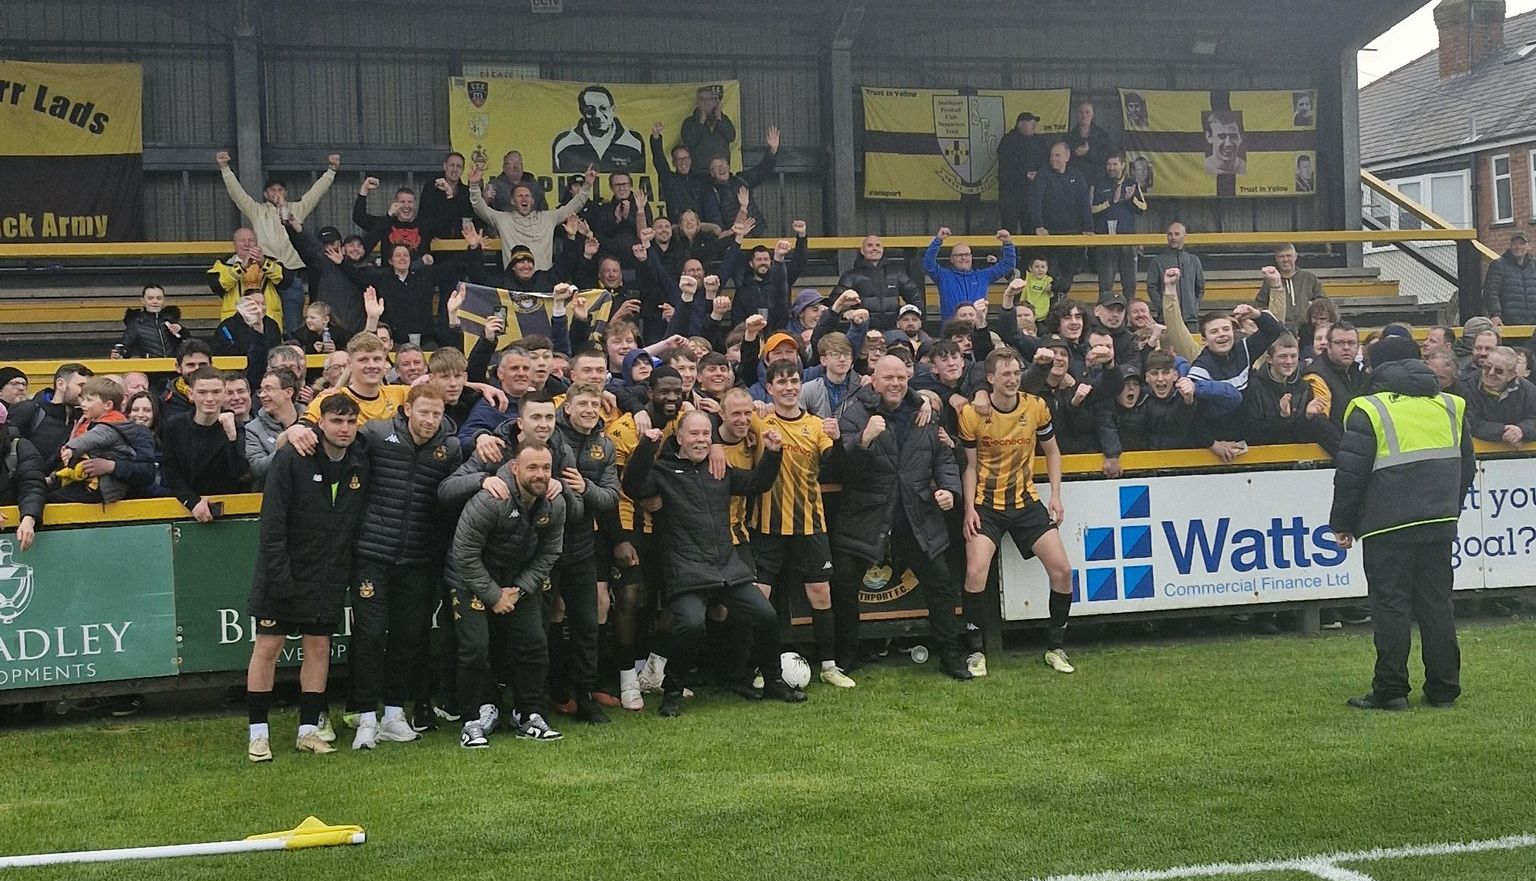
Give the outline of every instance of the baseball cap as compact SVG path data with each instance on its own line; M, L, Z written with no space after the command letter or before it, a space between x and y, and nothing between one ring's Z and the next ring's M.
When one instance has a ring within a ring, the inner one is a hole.
M1523 241L1529 242L1529 238L1526 232L1522 230L1517 230L1512 233L1510 237L1512 241L1516 239Z
M1128 302L1123 293L1115 291L1110 291L1100 295L1097 302L1098 305L1117 306L1124 308L1128 306Z
M1041 118L1029 111L1024 111L1019 114L1016 119L1016 123L1028 120L1031 121L1039 121Z
M911 304L905 304L898 310L898 318L907 314L912 314L922 317L922 311L918 306Z
M780 346L787 344L793 346L798 352L799 344L794 337L787 333L783 332L776 332L768 337L761 351L765 353L771 352Z
M333 226L324 226L319 232L319 238L322 243L328 244L334 242L338 242L342 240L342 236L339 230Z
M1133 380L1140 381L1143 379L1141 370L1137 364L1121 364L1116 370L1122 381L1127 380Z
M525 246L518 246L513 248L509 256L508 265L521 261L536 262L534 256L529 248Z
M1040 348L1058 348L1070 351L1070 344L1062 337L1058 334L1051 334L1042 338L1039 343Z

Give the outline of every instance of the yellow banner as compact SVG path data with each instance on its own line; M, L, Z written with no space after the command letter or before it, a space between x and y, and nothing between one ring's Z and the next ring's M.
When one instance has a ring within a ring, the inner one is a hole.
M1124 148L1131 173L1149 195L1180 197L1262 197L1308 195L1316 192L1316 91L1310 90L1236 91L1158 91L1121 88L1124 131Z
M136 64L71 64L0 61L0 156L90 156L142 154L142 68Z
M941 201L997 198L996 149L999 139L1014 127L1017 116L1026 110L1041 118L1036 130L1042 134L1065 133L1069 122L1070 90L942 90L863 87L865 198L896 200Z
M525 171L536 175L553 205L558 202L558 183L594 164L600 172L626 171L635 176L634 184L653 197L658 196L650 147L652 126L661 123L664 149L668 151L679 142L683 121L694 114L699 90L707 87L718 93L723 116L739 130L731 146L732 168L741 169L739 82L734 80L676 84L627 84L454 77L449 84L450 137L453 148L486 169L487 179L500 173L504 154L513 150L521 151Z

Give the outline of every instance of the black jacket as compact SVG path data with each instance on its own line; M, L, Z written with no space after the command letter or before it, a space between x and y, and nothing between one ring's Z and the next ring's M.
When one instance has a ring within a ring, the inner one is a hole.
M46 473L59 467L58 451L68 439L72 428L79 415L78 407L55 402L53 388L41 390L31 398L18 403L10 408L7 423L18 436L29 441L43 457L43 467Z
M1060 174L1047 166L1041 169L1031 187L1028 196L1030 222L1033 229L1044 228L1054 234L1078 234L1094 231L1089 186L1083 174L1072 166Z
M1028 172L1037 172L1048 167L1048 158L1051 142L1045 135L1038 134L1026 137L1015 128L1006 132L997 143L996 152L999 192L999 200L1004 201L1016 201L1024 198L1029 187Z
M402 280L391 267L370 268L359 265L343 264L343 269L359 288L373 286L385 309L381 320L390 326L397 340L403 342L407 334L430 334L433 327L432 301L434 292L429 272L411 269Z
M1331 454L1337 451L1341 427L1325 416L1307 417L1305 410L1314 398L1312 386L1302 379L1299 372L1288 381L1274 379L1269 368L1253 369L1243 396L1242 412L1245 431L1243 438L1251 444L1257 445L1314 442L1320 444ZM1280 400L1290 394L1290 417L1280 416Z
M919 546L916 551L936 560L950 545L945 519L933 498L936 488L950 491L958 504L962 496L960 473L952 451L939 441L937 421L920 428L913 424L899 431L893 424L892 410L871 388L861 388L846 401L839 419L840 441L844 447L844 486L840 511L830 540L835 553L870 562L884 560L899 507ZM866 449L860 440L872 416L878 414L885 418L888 427ZM904 420L914 418L923 401L910 390L901 409Z
M894 328L900 307L908 303L923 308L924 298L923 289L911 279L906 270L899 262L874 265L861 256L855 259L851 269L841 275L830 296L833 302L843 291L851 289L860 295L860 308L867 309L870 314L868 329L887 330Z
M1488 315L1502 318L1506 324L1527 324L1536 323L1536 255L1528 254L1523 264L1516 262L1511 252L1507 252L1490 264L1485 277L1484 294Z
M694 169L687 174L681 174L674 171L661 137L652 135L650 139L650 149L659 184L660 196L666 204L666 216L674 222L678 221L684 211L692 210L702 219L706 196L709 191L709 176L700 164L699 157L694 157Z
M249 465L244 455L244 426L237 425L236 439L230 441L217 421L211 426L197 425L190 414L166 421L161 434L164 486L190 510L206 495L248 492Z
M37 449L30 441L18 437L0 426L0 506L17 506L21 517L32 516L39 527L42 523L46 491L44 461Z
M363 521L356 538L358 557L388 564L416 566L437 562L442 549L437 536L438 486L461 464L459 441L442 425L428 442L418 445L411 434L406 416L397 413L391 420L374 420L360 428L358 441L368 457L372 477Z
M680 455L675 438L667 439L658 460L657 445L642 436L622 475L622 487L629 498L663 497L662 508L654 515L657 537L668 552L661 559L667 595L754 583L756 576L733 546L730 523L731 496L758 496L771 488L780 468L781 453L766 450L754 470L728 468L725 478L718 480L710 476L708 462L695 463Z
M124 329L122 340L114 346L114 351L123 358L144 357L174 357L178 348L185 338L185 331L181 334L173 334L165 325L169 323L181 323L179 306L167 305L158 313L151 313L139 308L128 308L123 317Z
M1463 500L1477 475L1471 433L1462 425L1459 458L1427 459L1374 469L1378 441L1371 421L1359 407L1345 421L1343 438L1335 462L1334 497L1329 523L1335 532L1359 537L1382 532L1397 539L1419 541L1448 541L1455 538ZM1417 360L1391 361L1373 370L1373 390L1400 396L1450 398L1441 394L1436 376L1424 362ZM1445 522L1424 523L1427 519Z
M1457 391L1467 401L1467 422L1473 438L1502 443L1505 426L1514 425L1522 429L1522 441L1536 440L1536 386L1527 380L1517 378L1514 385L1501 396L1488 395L1478 384L1470 384Z
M1113 401L1095 401L1092 397L1078 405L1072 403L1076 390L1075 384L1071 389L1054 389L1047 386L1038 393L1050 408L1056 439L1062 454L1102 453L1106 458L1118 458L1123 450L1118 431L1116 427Z
M263 317L263 330L260 334L246 322L244 318L237 314L226 319L218 325L210 342L210 347L215 356L242 356L264 363L268 350L282 343L283 337L281 328L272 317Z
M275 453L268 470L262 501L259 547L248 602L248 613L255 618L297 623L339 624L352 565L354 538L362 517L369 474L367 459L354 444L339 463L339 475L333 500L330 484L321 477L322 449L309 456L298 456L292 446L284 446Z
M1133 408L1114 407L1114 420L1123 449L1128 451L1209 448L1213 443L1204 424L1198 417L1196 407L1188 403L1175 391L1166 398L1156 398L1148 389Z
M1302 376L1316 375L1325 383L1331 394L1329 419L1342 425L1344 414L1349 404L1354 398L1367 393L1372 379L1358 362L1353 362L1341 371L1327 356L1317 358L1302 371Z
M722 182L716 182L711 178L707 180L704 198L704 215L701 220L719 225L723 229L730 229L740 209L739 192L743 187L749 191L747 214L755 220L758 231L767 231L766 218L756 200L750 195L751 191L769 179L776 162L776 154L770 151L765 153L763 159L751 169L746 169Z
M555 478L559 478L565 467L576 467L586 481L585 491L578 495L566 491L568 505L564 559L572 561L583 560L594 552L594 527L612 535L618 535L617 508L620 488L614 444L605 434L603 423L599 422L590 434L584 434L570 423L563 409L556 416L556 432L552 439L551 448L556 451Z
M360 329L366 324L366 315L363 307L362 290L340 264L332 263L325 253L313 226L306 226L301 233L288 228L288 237L307 269L312 298L331 306L333 324L347 329ZM346 339L335 339L338 349L345 349ZM343 263L351 263L343 256Z
M514 587L527 594L545 589L550 575L561 554L564 531L565 509L563 495L551 501L541 497L530 504L524 504L509 467L504 466L498 473L512 490L511 499L500 500L481 490L465 506L448 553L445 576L451 586L470 593L488 607L499 601L501 588Z

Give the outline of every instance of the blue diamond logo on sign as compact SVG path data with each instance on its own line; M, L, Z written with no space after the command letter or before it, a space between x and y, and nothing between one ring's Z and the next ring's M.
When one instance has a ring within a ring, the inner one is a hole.
M1083 531L1083 558L1092 566L1073 570L1073 599L1091 602L1150 599L1155 596L1155 577L1151 559L1153 555L1149 484L1133 484L1119 487L1118 492L1120 521L1118 525L1090 526ZM1121 566L1117 564L1135 560L1143 562Z

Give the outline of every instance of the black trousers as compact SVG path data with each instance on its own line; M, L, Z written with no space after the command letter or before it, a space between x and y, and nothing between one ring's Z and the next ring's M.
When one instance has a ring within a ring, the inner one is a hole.
M711 602L719 602L727 608L729 620L734 621L742 632L750 634L752 663L761 670L767 681L782 678L777 614L769 601L753 583L707 590L679 591L667 599L667 607L671 618L670 649L663 688L668 692L679 692L690 683L683 680L695 666L705 636L707 611Z
M1060 299L1070 291L1075 277L1084 264L1084 249L1080 247L1053 247L1044 250L1052 280L1053 302Z
M440 566L405 566L360 559L356 562L352 588L353 628L349 659L353 708L372 712L381 701L388 706L411 707L416 699L427 697L427 669L434 607L437 603Z
M1136 253L1134 247L1123 246L1119 247L1104 247L1092 249L1095 259L1099 294L1101 298L1114 289L1115 275L1119 274L1120 288L1128 303L1136 298L1138 283L1136 265Z
M513 696L512 706L525 716L530 713L546 714L544 688L548 673L549 655L541 592L523 593L512 612L504 614L494 613L466 588L458 587L454 590L453 607L458 650L457 699L459 712L470 718L483 703L501 704L497 680L492 674L492 645L494 637L504 649L507 656L497 659L496 669L509 669Z
M561 560L552 572L553 589L559 593L564 605L565 620L570 633L571 652L566 659L566 672L572 692L576 694L589 693L597 689L598 639L598 606L596 558L589 554L584 560L572 561Z
M929 624L935 643L936 654L961 652L963 627L955 612L960 600L960 583L952 577L947 555L934 560L922 552L909 527L902 523L890 536L892 579L899 579L909 567L917 579L927 607ZM846 607L853 610L851 615L839 614L835 618L837 628L836 653L840 662L857 657L859 642L859 591L869 562L846 557L836 568L834 584L834 612Z
M1410 691L1407 664L1412 642L1411 623L1416 620L1420 628L1421 650L1426 676L1423 691L1427 700L1452 701L1460 695L1459 675L1460 659L1452 602L1453 574L1450 540L1427 542L1395 539L1388 535L1363 541L1363 562L1368 584L1377 653L1372 691L1383 700L1407 696Z

